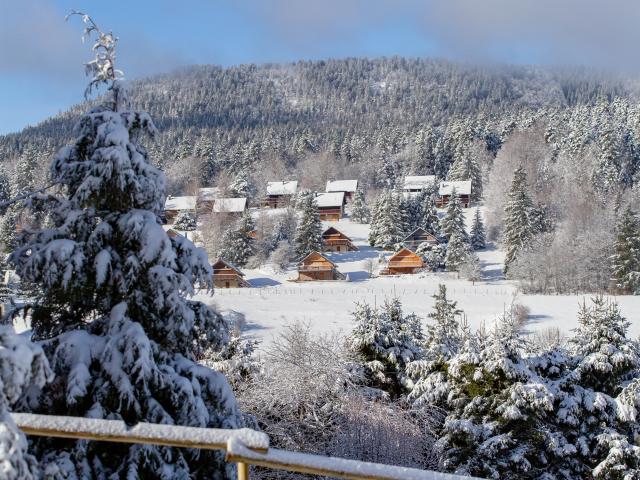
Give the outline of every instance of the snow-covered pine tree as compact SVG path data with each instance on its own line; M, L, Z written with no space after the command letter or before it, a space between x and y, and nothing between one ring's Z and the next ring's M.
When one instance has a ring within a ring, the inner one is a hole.
M417 226L419 212L417 208L418 206L413 198L404 196L402 191L397 190L393 192L393 198L400 216L399 219L399 227L401 231L400 237L403 238L414 230Z
M486 245L486 240L485 229L481 213L479 207L476 207L471 230L470 239L470 244L473 249L476 250L484 249Z
M435 203L434 196L428 192L424 192L420 198L421 202L420 209L420 218L418 226L422 228L427 232L439 237L440 235L440 223Z
M241 217L225 231L222 238L220 251L218 253L219 257L232 263L239 266L244 266L250 257L255 254L255 242L252 233L255 229L253 219L249 211L245 211Z
M480 260L476 252L472 250L468 252L468 253L465 259L462 264L458 266L458 271L460 275L465 279L472 282L473 284L481 279L482 275L482 268Z
M368 223L370 220L370 211L366 203L364 193L360 190L356 190L353 201L351 205L350 217L353 222L360 223Z
M462 209L462 205L454 187L451 193L450 199L447 208L446 212L440 223L440 229L442 234L448 240L450 239L454 232L458 232L463 239L467 242L468 236L465 227L465 218Z
M8 207L0 222L0 247L4 253L8 253L14 250L16 243L17 230L20 213L19 208L15 204Z
M370 245L386 249L391 249L396 244L401 241L403 236L402 223L402 219L396 199L395 195L389 190L383 190L377 198L373 209L369 239Z
M321 251L322 247L322 226L316 201L315 196L312 192L306 192L298 197L296 207L300 212L300 216L294 239L296 256L303 257L314 251Z
M193 231L197 229L197 221L195 217L192 213L188 212L180 212L177 217L173 225L173 228L180 231Z
M507 204L505 205L503 241L506 252L504 264L504 272L507 273L510 264L515 260L518 253L521 249L527 246L533 235L530 219L530 213L532 206L532 202L529 196L527 188L527 178L526 173L523 167L520 167L515 170L513 179L508 196Z
M612 266L612 279L615 283L615 285L621 292L636 294L640 293L640 223L635 212L628 207L625 211L618 222L616 236L614 243L614 253L611 258Z
M637 432L637 421L617 398L629 382L640 377L640 344L626 337L630 324L621 314L617 305L599 296L594 298L590 306L582 305L578 317L579 325L569 343L575 363L569 376L559 385L566 396L557 415L557 427L577 450L569 462L572 478L593 474L595 478L604 479L640 478L640 447L634 437Z
M366 376L370 386L383 390L395 398L411 387L411 381L406 372L406 365L410 362L423 358L421 346L423 336L420 321L416 315L403 313L400 300L396 298L387 300L378 310L365 303L357 303L353 315L355 326L347 341L350 349L362 357Z
M458 231L454 231L447 245L447 250L445 258L445 263L447 271L458 271L465 261L471 252L469 245Z
M11 195L11 188L8 177L4 170L0 170L0 215L4 215L8 207L3 203L10 199Z
M27 441L25 436L17 427L11 417L9 412L18 402L27 389L32 388L39 389L52 379L52 373L43 351L41 347L29 341L25 336L17 335L11 326L0 324L0 475L3 480L28 480L40 478L36 459L27 452Z
M446 286L440 283L437 293L433 295L435 302L433 309L428 315L431 322L427 326L423 347L423 359L419 359L408 364L407 371L412 378L414 384L408 397L416 406L435 404L447 397L448 390L446 383L446 374L447 362L458 353L462 345L463 337L460 321L462 311L457 308L457 303L448 299Z
M85 14L86 35L96 34L96 59L86 65L92 77L86 95L103 83L108 87L104 102L83 115L75 126L76 141L60 150L51 163L51 178L59 189L55 194L34 196L28 206L44 206L50 214L51 227L22 232L11 258L21 279L38 284L41 291L31 304L33 335L42 341L56 380L27 406L36 413L125 420L128 424L142 422L235 429L244 423L230 387L224 376L193 361L204 345L223 348L228 339L228 328L221 316L204 304L185 298L194 292L194 284L211 285L211 270L204 252L182 237L169 238L162 229L161 219L165 198L165 175L149 163L146 151L139 143L146 133L153 135L156 130L149 115L128 109L125 90L114 67L116 36L103 32ZM51 478L230 478L234 471L219 452L168 448L161 446L123 444L105 449L100 443L39 438L33 441L33 450Z
M472 199L477 200L481 198L483 186L482 181L482 173L479 165L468 147L462 148L448 172L447 179L451 181L462 181L471 180L471 185Z

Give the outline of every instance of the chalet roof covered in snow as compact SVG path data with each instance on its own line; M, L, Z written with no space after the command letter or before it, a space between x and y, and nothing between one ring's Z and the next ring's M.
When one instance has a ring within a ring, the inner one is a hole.
M313 251L299 261L298 266L304 265L308 263L316 262L320 261L321 262L327 263L334 267L337 267L337 265L324 255L317 251Z
M246 208L247 202L247 198L218 198L214 200L213 209L213 213L239 213L243 212Z
M339 236L347 240L351 240L349 237L332 226L329 226L322 234L323 238L331 236Z
M344 200L344 191L339 191L341 192L321 193L316 197L316 202L319 208L336 207L342 207Z
M427 175L425 176L405 176L404 181L403 189L407 191L412 190L422 190L428 188L436 183L436 177L433 175Z
M239 267L236 266L230 262L229 261L218 258L212 265L214 272L217 270L221 270L225 268L231 269L241 276L245 276L245 274L241 271Z
M222 197L223 192L221 188L217 187L205 187L199 189L198 194L198 201L212 201L218 198Z
M277 182L267 182L267 195L291 195L295 194L297 190L298 182L296 181L287 181L281 182L275 181Z
M165 210L176 210L180 211L187 210L195 210L196 206L197 196L181 196L173 197L169 196L171 197L167 197L165 204Z
M457 195L471 195L471 180L466 181L444 181L440 183L439 191L439 195L443 196L447 195L451 195L454 187Z
M358 185L358 180L335 180L333 181L327 181L326 186L326 192L330 193L333 192L356 192Z

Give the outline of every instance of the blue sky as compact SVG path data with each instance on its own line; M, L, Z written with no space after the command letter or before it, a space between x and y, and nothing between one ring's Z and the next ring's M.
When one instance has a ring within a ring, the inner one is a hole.
M29 124L34 124L82 100L85 81L82 63L90 58L89 45L80 43L82 26L78 17L65 23L64 16L72 9L82 10L92 15L103 29L112 30L119 36L119 65L129 79L175 69L185 65L210 63L225 65L248 63L283 62L308 59L401 55L415 57L437 56L461 61L542 64L577 64L636 72L640 67L640 56L636 52L640 39L640 3L627 0L233 0L0 0L0 134L18 130Z

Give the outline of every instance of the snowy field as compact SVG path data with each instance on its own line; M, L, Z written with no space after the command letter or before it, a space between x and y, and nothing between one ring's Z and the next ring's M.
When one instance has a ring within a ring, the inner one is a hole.
M432 296L440 283L446 284L449 298L457 301L466 314L470 325L475 329L484 322L489 329L498 314L517 296L516 301L530 307L530 315L526 330L532 333L555 325L565 334L577 326L577 313L580 302L590 299L588 295L573 295L551 296L518 294L515 285L501 276L503 253L493 248L478 252L482 265L483 279L473 285L470 281L456 279L456 275L449 273L429 273L388 277L369 278L364 263L369 259L377 259L381 251L368 246L367 240L369 226L352 223L346 218L338 222L324 222L325 226L333 225L351 238L359 248L357 252L325 254L336 264L341 272L349 276L350 281L294 283L288 280L296 277L295 269L280 275L268 270L244 270L247 279L254 288L216 289L213 295L198 295L198 299L217 306L222 311L237 311L246 317L246 335L260 340L267 345L284 325L297 321L308 322L315 331L348 333L352 327L350 312L354 309L354 302L361 301L379 304L387 298L399 296L406 312L414 312L427 322L427 315L432 309L433 301ZM617 298L623 313L631 323L631 335L640 336L640 296L623 296ZM469 218L474 210L470 209L465 212Z

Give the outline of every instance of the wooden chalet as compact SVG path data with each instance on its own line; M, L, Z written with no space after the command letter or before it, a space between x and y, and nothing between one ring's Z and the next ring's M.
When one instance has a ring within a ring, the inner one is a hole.
M470 207L471 203L471 180L467 181L444 181L440 183L438 194L438 198L436 200L436 207L440 208L444 207L448 204L454 190L464 208Z
M199 188L197 197L196 206L199 214L201 212L207 214L212 211L215 200L224 196L221 188L215 187L202 187L204 188Z
M247 198L218 198L213 201L212 212L215 214L220 214L241 215L246 211L247 207Z
M415 251L421 244L426 243L433 245L438 245L439 243L438 239L432 234L419 227L416 229L402 241L403 246L413 251Z
M335 180L331 181L327 181L326 186L325 192L329 193L344 192L344 201L345 203L352 200L354 195L357 190L358 184L358 180Z
M411 274L416 273L425 268L425 263L421 257L407 248L403 248L391 256L386 267L379 273L382 275L394 275Z
M402 191L408 194L416 194L428 189L432 187L436 184L436 177L433 175L428 175L424 176L405 176Z
M243 278L244 274L239 269L228 262L221 259L219 259L212 265L213 271L213 282L215 288L243 288L250 287L250 284Z
M344 192L334 192L332 193L321 193L317 195L316 200L320 217L321 220L332 221L337 221L341 219L344 213Z
M345 276L337 270L337 265L319 252L312 252L300 261L297 267L298 271L298 276L297 281L323 281L344 280Z
M350 238L333 227L330 227L323 232L322 237L323 251L336 252L342 252L357 251L358 249L352 242Z
M196 214L196 210L197 196L178 196L176 197L168 196L165 202L164 215L165 220L169 223L173 223L176 217L182 212L188 212Z
M280 182L267 182L267 193L264 201L264 205L269 208L278 208L287 207L290 203L292 198L297 192L298 181L284 181Z

